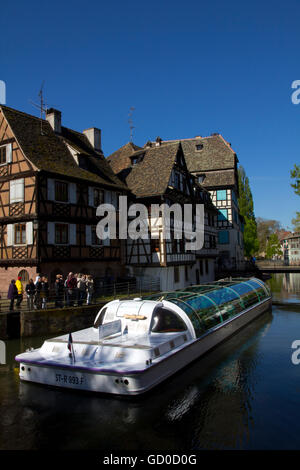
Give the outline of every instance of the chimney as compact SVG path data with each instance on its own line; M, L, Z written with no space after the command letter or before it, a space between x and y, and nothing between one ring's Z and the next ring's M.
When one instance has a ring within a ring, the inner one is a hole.
M46 113L46 118L49 123L54 131L55 132L59 134L61 134L61 112L53 108L50 108Z
M155 144L156 146L160 146L162 141L162 139L158 136L156 139L156 143Z
M99 151L101 151L101 130L93 127L94 128L90 128L83 131L83 133L87 138L94 149L94 150Z

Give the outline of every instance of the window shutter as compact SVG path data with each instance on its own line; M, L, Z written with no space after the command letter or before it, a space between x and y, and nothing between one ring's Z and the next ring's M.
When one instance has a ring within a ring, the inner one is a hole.
M105 203L109 203L110 205L111 201L111 191L105 191L104 196L104 201Z
M90 246L92 243L92 238L91 227L90 225L86 225L86 245Z
M10 181L10 203L14 203L16 200L16 181L14 180L12 181Z
M89 186L88 189L88 205L90 206L94 206L94 202L93 193L94 188Z
M55 197L55 187L54 180L50 178L48 178L47 185L48 185L48 189L47 193L48 197L48 200L54 201Z
M77 190L76 183L69 183L69 199L70 203L76 204L77 202Z
M7 246L9 246L13 245L13 224L7 224Z
M6 147L7 157L7 163L11 163L12 161L12 144L8 144Z
M76 224L69 224L69 243L70 245L74 245L78 244L76 242Z
M26 225L26 241L27 245L32 245L33 243L33 222L27 222Z
M114 192L112 192L111 195L111 203L115 208L116 210L117 206L117 194Z
M48 244L54 244L55 240L55 229L54 222L48 222L47 227L47 232Z
M109 227L107 227L107 230L109 237L104 240L102 240L103 244L103 246L110 246L110 234Z
M16 185L15 190L15 202L24 202L24 178L23 178L15 181Z

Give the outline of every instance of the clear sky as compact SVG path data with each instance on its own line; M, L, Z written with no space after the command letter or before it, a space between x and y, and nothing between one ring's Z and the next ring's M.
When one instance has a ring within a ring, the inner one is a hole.
M133 105L134 141L139 146L159 135L162 139L186 138L220 132L232 145L249 178L254 198L256 216L280 220L284 226L290 226L296 210L300 211L300 197L295 195L291 187L290 170L295 163L300 163L300 105L291 104L292 82L300 78L300 4L299 0L242 2L233 0L221 1L164 0L138 1L61 1L45 2L30 0L1 2L0 80L7 82L7 105L32 114L39 114L29 101L37 101L41 83L45 80L44 88L46 103L62 111L62 124L80 131L93 126L102 128L103 149L106 156L129 141L130 134L128 120L129 109Z

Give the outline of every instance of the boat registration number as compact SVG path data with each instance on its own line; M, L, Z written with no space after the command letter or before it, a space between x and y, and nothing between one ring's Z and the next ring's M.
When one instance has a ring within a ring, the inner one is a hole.
M56 383L70 384L75 385L82 385L84 382L84 378L82 375L81 377L70 375L65 375L56 373L55 375L55 379Z

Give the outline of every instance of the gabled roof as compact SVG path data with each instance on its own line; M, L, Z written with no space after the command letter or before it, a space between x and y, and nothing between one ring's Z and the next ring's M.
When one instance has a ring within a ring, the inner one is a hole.
M135 152L132 156L136 156L144 154L144 156L141 162L133 166L131 170L126 178L126 182L131 191L135 194L136 197L146 197L159 195L163 195L166 191L169 182L172 169L177 157L177 153L181 150L181 144L178 142L167 145L144 149Z
M205 173L205 179L202 184L204 187L218 187L230 185L234 185L236 183L235 178L235 167L238 160L236 154L227 141L219 134L212 134L211 136L205 137L198 137L186 139L181 139L170 141L162 141L161 146L168 145L173 142L181 142L182 147L188 170L192 173ZM199 151L196 146L203 146ZM151 144L156 145L153 141Z
M117 150L107 157L107 161L108 161L114 173L117 174L121 172L123 170L130 167L131 165L131 159L129 158L134 152L143 149L132 142L129 142Z
M56 134L49 123L36 117L2 105L0 107L9 125L25 156L38 170L42 170L65 176L77 178L112 187L122 189L126 188L113 172L101 152L95 152L85 135L62 126L62 131L61 135ZM79 154L84 155L84 168L78 166L63 140L74 148ZM41 133L41 120L42 122L42 136Z
M160 145L166 145L173 142L181 142L182 147L189 171L192 172L228 169L234 169L237 157L230 145L220 134L212 134L211 136L205 137L197 137L193 138L162 141ZM197 150L196 145L202 145L202 150Z

